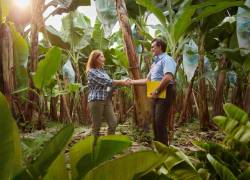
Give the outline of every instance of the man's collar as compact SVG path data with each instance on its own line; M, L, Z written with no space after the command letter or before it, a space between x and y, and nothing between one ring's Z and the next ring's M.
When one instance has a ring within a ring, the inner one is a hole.
M159 59L161 59L167 54L164 52L160 54L157 56Z
M162 53L156 56L153 57L155 58L153 58L155 63L162 59L166 54L165 52Z

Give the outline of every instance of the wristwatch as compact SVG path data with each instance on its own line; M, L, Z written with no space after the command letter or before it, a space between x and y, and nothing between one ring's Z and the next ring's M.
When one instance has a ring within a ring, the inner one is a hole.
M159 90L157 89L153 92L157 95L159 94Z

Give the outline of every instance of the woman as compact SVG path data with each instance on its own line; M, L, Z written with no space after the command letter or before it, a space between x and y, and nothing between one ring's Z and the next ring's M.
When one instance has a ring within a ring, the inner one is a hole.
M111 98L112 94L112 86L124 85L128 85L128 80L112 80L103 68L105 62L105 58L102 51L98 50L93 50L90 55L86 66L86 70L88 82L89 93L88 98L88 102L91 120L92 120L92 131L93 135L98 136L100 130L101 124L103 117L107 121L108 125L108 134L114 134L117 125L117 121L114 113Z

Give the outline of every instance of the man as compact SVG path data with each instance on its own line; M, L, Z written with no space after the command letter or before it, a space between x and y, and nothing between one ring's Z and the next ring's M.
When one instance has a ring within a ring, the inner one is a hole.
M130 83L134 85L145 85L147 81L160 81L159 85L153 93L152 91L152 118L153 122L154 140L159 141L167 145L168 144L167 125L167 116L175 98L174 81L174 76L176 69L176 63L173 58L167 55L166 50L166 43L162 40L157 38L152 41L151 46L151 50L153 54L153 63L151 67L150 71L146 79L133 80L132 79ZM166 98L162 99L158 98L160 92L167 90Z

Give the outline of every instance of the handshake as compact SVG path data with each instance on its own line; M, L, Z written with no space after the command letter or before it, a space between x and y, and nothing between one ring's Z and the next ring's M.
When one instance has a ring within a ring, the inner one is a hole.
M137 80L133 79L135 80L128 78L127 79L119 80L113 80L113 85L129 86L132 85L146 85L147 81L147 79L135 79Z
M134 85L133 84L134 82L135 81L129 78L125 78L127 79L121 80L121 85L126 86Z

